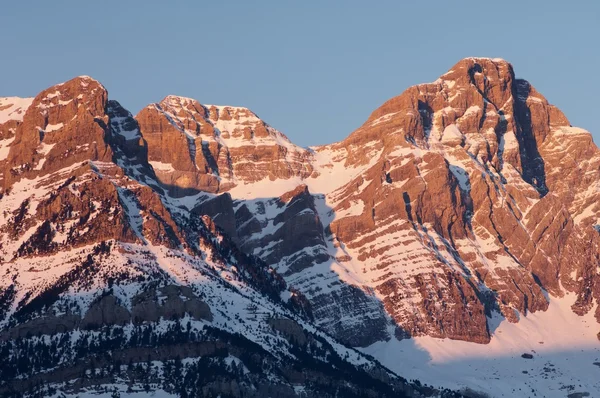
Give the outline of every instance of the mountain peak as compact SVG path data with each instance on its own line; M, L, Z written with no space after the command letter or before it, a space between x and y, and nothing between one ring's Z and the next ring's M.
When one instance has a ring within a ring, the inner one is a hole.
M476 62L484 62L503 63L509 63L509 62L502 58L496 57L492 58L492 57L476 57L471 56L473 57L466 57L461 61L468 60L472 60Z
M255 122L259 121L260 119L253 111L246 107L226 105L202 104L197 100L192 98L175 95L168 95L158 103L161 107L175 111L171 113L177 113L182 110L185 110L202 113L204 117L212 119L216 121L223 117L225 120L246 118Z
M493 81L504 82L508 84L514 80L514 72L511 63L501 58L468 57L461 60L454 65L450 70L440 77L436 82L454 80L458 79L473 84L477 85L487 81Z
M22 117L22 122L14 131L14 139L6 156L7 160L3 184L5 188L23 178L29 178L54 172L65 167L88 160L109 160L112 153L105 140L109 119L106 113L108 94L105 88L98 81L87 76L78 76L66 82L54 85L44 90L33 99Z
M49 88L45 91L53 89L57 89L57 91L64 91L65 87L69 90L75 91L79 90L84 91L92 91L97 88L99 88L104 91L107 89L97 80L89 76L85 75L81 75L72 78L64 82L55 85Z
M160 105L166 105L178 107L185 107L191 104L198 106L202 105L195 99L187 97L175 95L168 95L159 102Z

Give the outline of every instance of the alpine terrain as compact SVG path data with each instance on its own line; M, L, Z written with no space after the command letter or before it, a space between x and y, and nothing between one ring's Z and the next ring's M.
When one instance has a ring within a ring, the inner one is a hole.
M527 81L517 78L511 64L501 59L466 58L432 83L415 85L375 110L365 123L341 142L302 149L247 108L203 104L193 99L171 95L142 109L135 117L109 96L104 86L85 75L44 90L34 98L0 97L0 396L106 396L319 397L600 397L600 152L587 131L575 127Z

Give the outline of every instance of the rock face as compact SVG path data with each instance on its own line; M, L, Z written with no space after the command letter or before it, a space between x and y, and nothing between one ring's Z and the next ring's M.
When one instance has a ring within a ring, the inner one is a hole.
M245 108L223 106L203 105L192 99L174 96L168 96L159 103L150 105L142 110L136 117L144 137L148 143L149 160L162 184L168 187L171 194L177 196L188 194L198 190L213 192L220 192L239 184L253 183L268 176L271 180L296 176L305 177L311 174L310 163L306 161L310 156L309 152L292 144L285 136L262 121L252 112Z
M336 343L310 331L315 325L344 344L363 348L379 341L425 335L487 344L494 331L489 319L496 312L511 322L549 307L548 296L561 297L569 291L578 297L571 309L580 316L593 311L600 322L598 267L600 263L600 153L587 132L571 126L565 116L526 81L516 78L512 66L502 59L466 58L433 83L414 86L377 108L360 128L338 143L305 149L297 146L246 108L205 105L188 98L169 96L133 115L109 97L102 84L86 76L44 90L32 100L0 97L0 342L41 334L58 334L78 330L86 333L109 326L125 330L168 329L175 335L198 338L184 347L200 355L235 346L228 354L234 356L251 353L275 368L282 363L266 361L263 350L279 358L279 343L286 347L285 354L311 361L337 354L365 364L380 378L396 380L375 364L336 349L320 357L320 349ZM169 341L158 333L129 341L127 359L147 360L138 343ZM290 393L293 384L308 381L288 366L280 384L260 387ZM148 355L165 360L186 352L182 345L172 350L155 349ZM216 394L248 389L234 386L215 381ZM297 347L311 348L313 356L302 356ZM241 343L236 333L246 334L253 344ZM167 322L190 322L184 334L183 328ZM310 379L337 382L329 375Z
M112 152L105 138L108 133L108 118L105 113L107 93L102 85L89 77L78 77L66 83L42 91L33 101L23 116L22 123L18 126L6 160L3 172L4 178L3 190L24 178L28 179L49 174L77 163L89 160L112 161Z
M134 322L139 323L150 321L157 321L162 317L165 319L181 319L186 313L196 320L205 319L212 321L213 317L209 306L196 297L191 289L185 286L169 285L157 290L151 289L133 298L132 314Z

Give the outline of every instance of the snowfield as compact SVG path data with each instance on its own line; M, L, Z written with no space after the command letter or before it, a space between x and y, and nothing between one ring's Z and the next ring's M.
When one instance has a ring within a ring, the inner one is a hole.
M600 396L600 345L596 336L599 328L591 310L586 316L578 316L569 309L575 300L574 295L566 295L561 299L550 297L550 305L547 311L522 316L518 323L511 323L498 316L488 319L493 334L490 344L478 344L453 340L421 337L400 341L394 338L387 342L379 342L361 350L379 359L385 366L409 379L417 379L427 384L461 390L466 388L487 393L491 397L565 397L574 393L588 393L590 397ZM522 358L525 353L533 355L532 359Z

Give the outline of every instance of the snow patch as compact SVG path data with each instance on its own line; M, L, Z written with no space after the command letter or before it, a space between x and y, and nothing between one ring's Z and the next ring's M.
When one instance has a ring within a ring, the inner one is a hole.
M29 108L34 99L34 98L5 97L0 97L0 124L4 123L11 120L22 121L26 110Z

